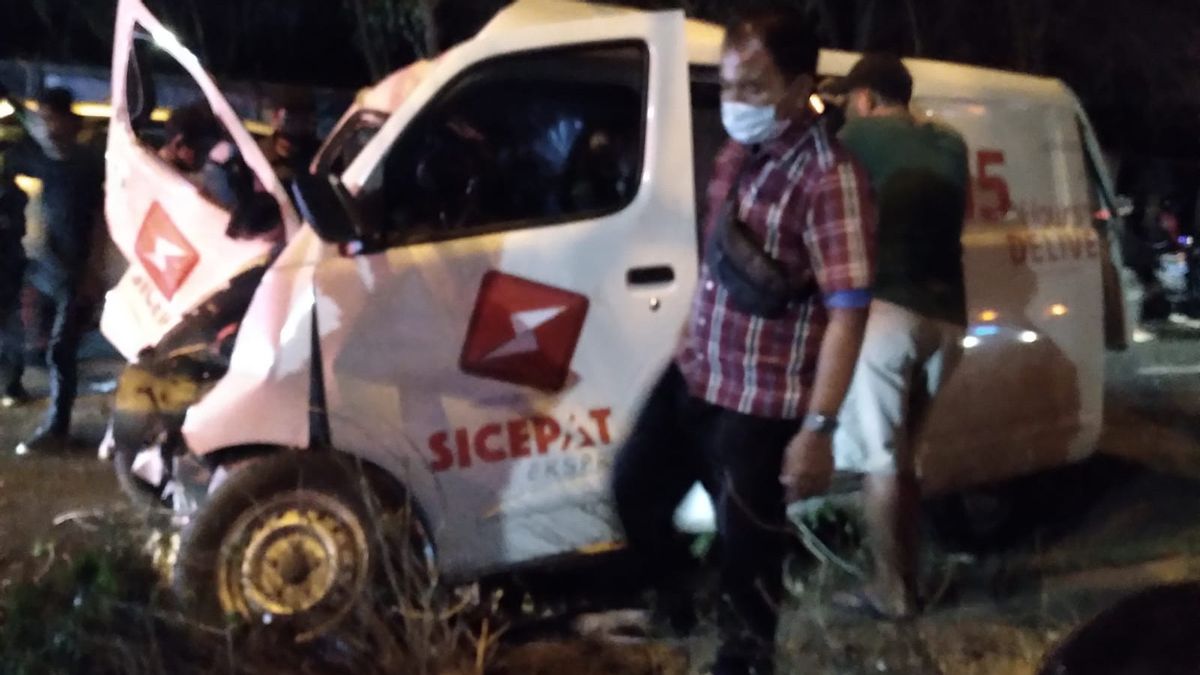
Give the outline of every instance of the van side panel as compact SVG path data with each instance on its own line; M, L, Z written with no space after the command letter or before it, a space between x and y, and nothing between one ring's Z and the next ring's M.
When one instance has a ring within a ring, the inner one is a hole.
M1101 248L1092 220L1082 143L1069 99L1061 105L1018 100L921 99L915 103L919 113L946 121L964 134L969 146L973 190L963 239L969 322L962 364L933 405L921 445L921 474L927 490L935 493L1002 479L1080 459L1091 452L1099 436L1102 415L1103 359Z

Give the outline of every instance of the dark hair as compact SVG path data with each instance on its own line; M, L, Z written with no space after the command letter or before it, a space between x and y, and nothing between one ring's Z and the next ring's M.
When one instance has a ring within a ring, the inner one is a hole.
M221 138L221 127L205 101L196 101L174 110L164 126L168 137L181 136L184 144L188 146L202 151L214 144Z
M883 53L868 53L857 62L838 86L841 90L848 91L860 88L868 89L887 103L907 105L911 102L913 87L913 78L901 59L894 55Z
M46 110L59 115L73 115L72 107L74 102L74 95L70 90L62 87L53 87L47 89L42 92L38 99L39 108Z
M756 38L760 40L780 71L791 80L802 75L815 75L819 56L819 45L813 24L805 14L795 10L776 9L753 11L739 15L726 25L725 48L741 48Z
M270 97L272 103L275 108L286 110L290 113L301 114L316 114L316 101L313 92L307 89L296 87L280 87Z

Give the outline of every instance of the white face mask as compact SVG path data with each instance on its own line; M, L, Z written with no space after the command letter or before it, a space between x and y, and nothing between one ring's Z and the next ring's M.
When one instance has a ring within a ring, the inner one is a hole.
M732 139L744 145L755 145L769 140L775 136L778 126L775 106L757 106L735 101L723 101L721 106L722 120L725 129Z

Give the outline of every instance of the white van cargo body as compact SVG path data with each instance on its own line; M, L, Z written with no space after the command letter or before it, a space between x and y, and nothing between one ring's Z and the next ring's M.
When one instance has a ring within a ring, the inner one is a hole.
M698 276L698 202L722 136L717 71L722 31L674 12L646 12L554 0L520 0L500 13L478 36L430 62L417 63L363 94L312 165L326 191L301 189L300 216L234 114L195 60L137 0L121 0L114 60L114 118L109 144L108 218L113 237L132 265L123 282L109 293L103 324L106 335L131 361L163 359L163 337L182 332L210 297L242 270L261 268L221 377L186 407L176 444L162 446L169 467L196 460L220 476L222 464L238 463L233 475L280 468L279 462L244 460L296 449L361 458L406 491L419 507L442 573L458 580L573 552L601 550L621 540L607 490L609 468L646 392L673 354ZM1114 212L1112 192L1083 110L1067 87L1055 80L912 59L916 112L951 123L969 142L974 193L963 241L970 324L963 363L936 403L922 446L920 476L929 493L952 492L1080 459L1093 451L1101 428L1105 315L1121 317L1119 293L1106 308L1102 269L1110 264L1102 211ZM131 119L136 35L191 73L260 183L277 202L286 234L281 241L229 239L224 212L140 145ZM248 601L221 600L226 610L284 613L310 608L266 603L254 578L241 579ZM843 75L857 58L852 53L824 52L821 75ZM269 538L272 519L263 516L249 534L231 524L228 537ZM286 536L319 539L321 525L290 528ZM201 501L188 527L199 527L210 507ZM206 499L218 502L229 484L212 486ZM253 575L235 560L220 569ZM329 520L354 515L329 506Z

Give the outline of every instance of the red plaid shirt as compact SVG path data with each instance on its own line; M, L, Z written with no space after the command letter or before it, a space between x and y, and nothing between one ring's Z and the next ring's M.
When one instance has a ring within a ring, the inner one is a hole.
M701 268L700 281L677 359L692 394L715 405L747 414L773 418L798 418L805 413L817 366L820 347L828 321L824 297L837 292L870 288L873 279L875 214L866 172L820 123L796 123L756 153L732 141L720 151L708 192L707 238L736 180L740 216L770 254L799 277L811 270L821 291L807 301L795 305L780 319L766 319L738 311L707 266Z

